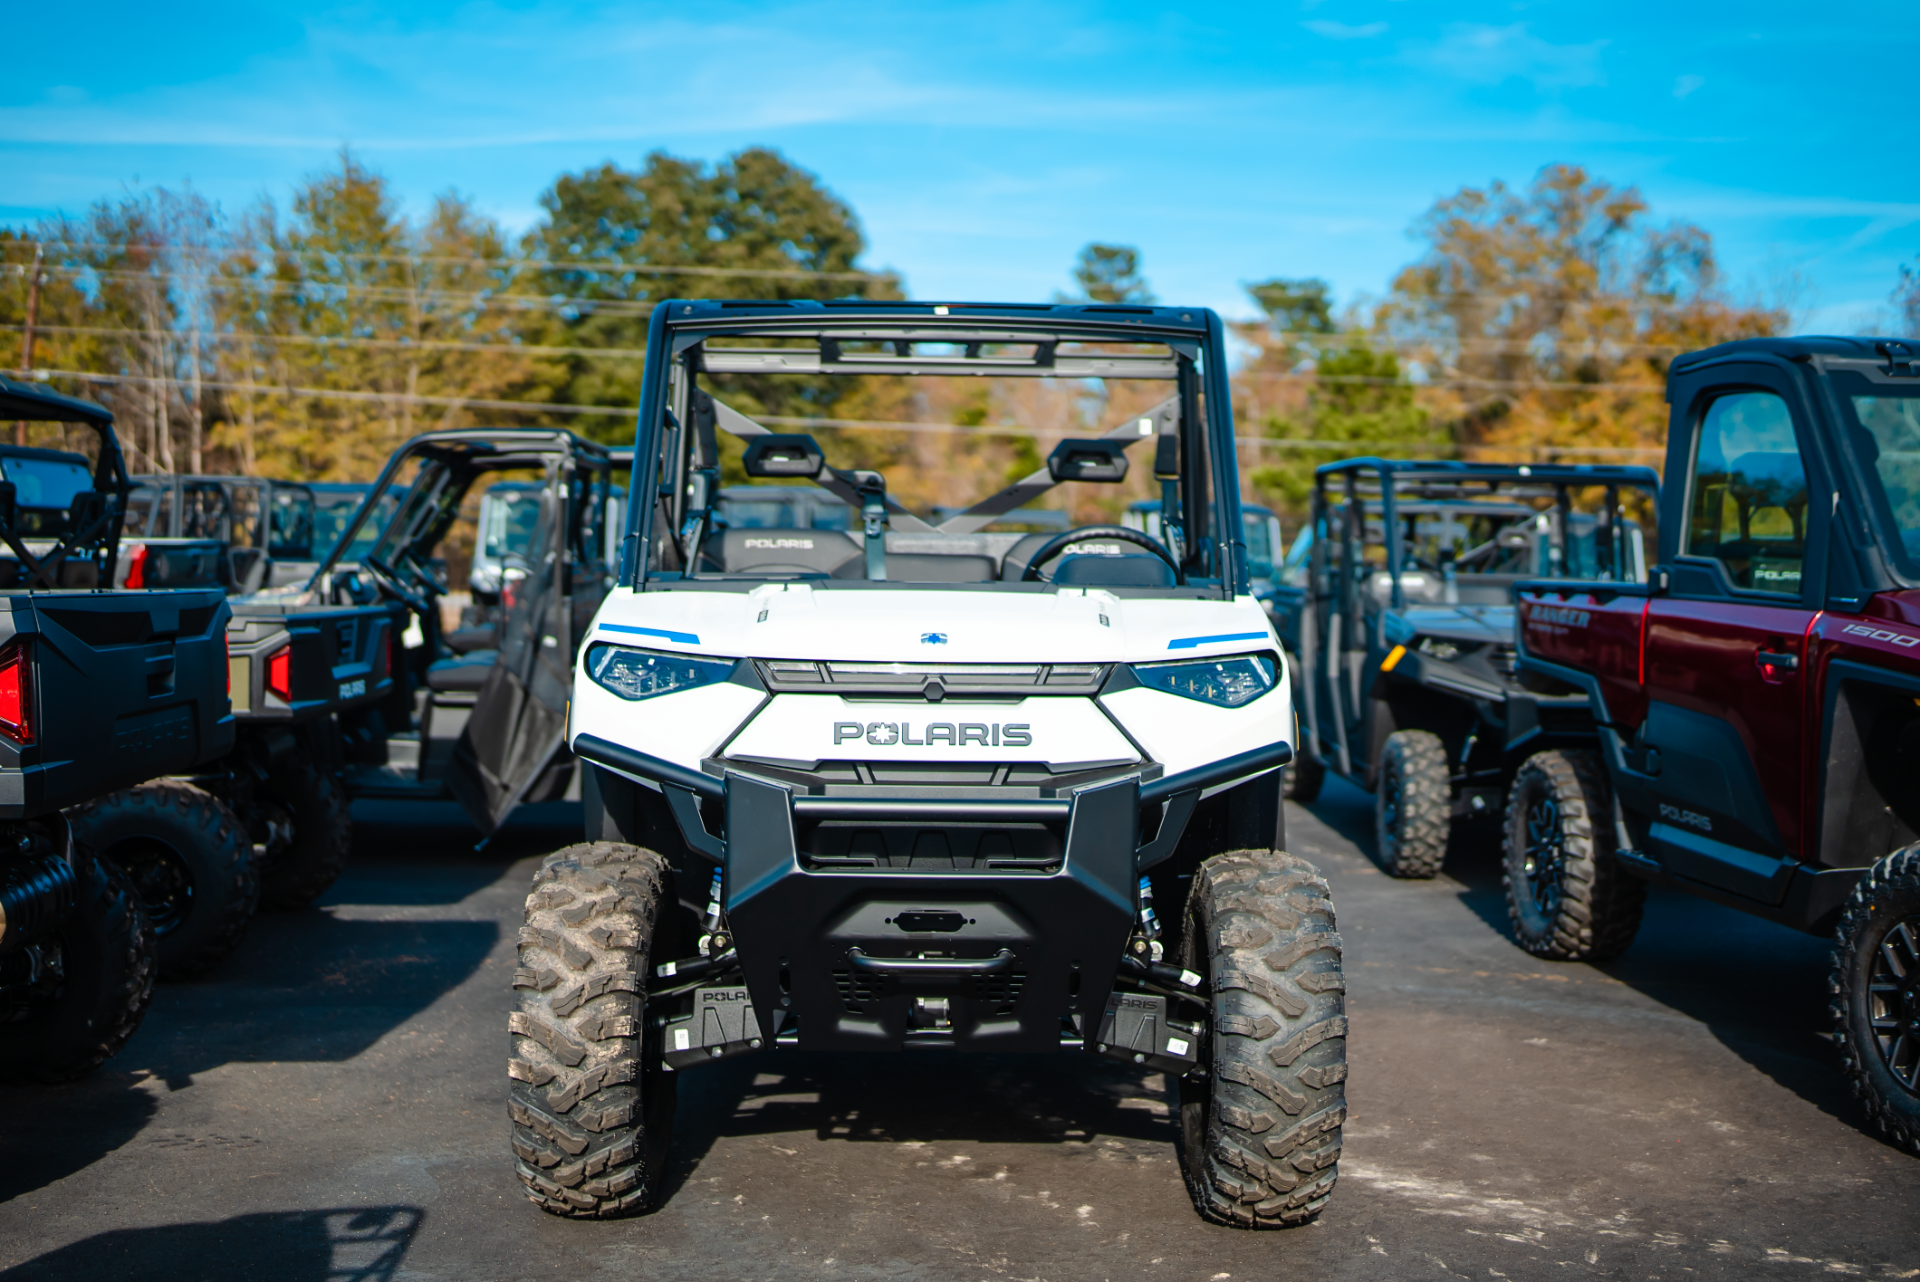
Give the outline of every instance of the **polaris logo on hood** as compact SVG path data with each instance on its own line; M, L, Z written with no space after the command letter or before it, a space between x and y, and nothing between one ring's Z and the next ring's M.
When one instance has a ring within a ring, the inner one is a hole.
M1031 723L927 723L919 737L915 737L915 727L909 722L835 722L833 729L833 742L837 746L849 741L863 741L877 747L898 745L917 746L940 744L955 746L970 745L1021 748L1032 746Z

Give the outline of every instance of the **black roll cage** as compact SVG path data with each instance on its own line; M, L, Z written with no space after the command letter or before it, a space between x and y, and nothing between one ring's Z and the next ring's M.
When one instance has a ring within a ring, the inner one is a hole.
M1228 598L1250 592L1223 323L1210 309L1153 306L896 303L861 300L776 302L669 299L651 312L636 429L635 460L617 585L641 591L658 570L656 522L664 520L670 541L686 517L691 452L681 441L697 431L691 394L698 372L764 372L866 374L963 374L1038 377L1172 378L1180 406L1180 504L1188 523L1184 567L1188 581L1215 581ZM1174 359L1061 355L1059 345L1070 343L1165 343ZM799 348L703 353L707 338L736 336L817 340L815 352ZM1030 360L984 351L987 345L1034 344ZM928 356L911 350L918 343L952 344L962 355ZM892 354L846 353L843 344L876 342L891 345ZM662 461L671 458L672 475L661 476Z
M1326 582L1330 545L1336 541L1329 490L1338 482L1345 520L1337 537L1344 565L1360 564L1359 547L1365 540L1361 511L1369 499L1379 507L1394 609L1406 609L1402 539L1395 537L1401 503L1423 500L1492 502L1551 497L1556 541L1564 549L1571 515L1570 491L1576 487L1632 488L1643 489L1658 503L1659 475L1645 466L1562 464L1505 464L1450 461L1412 461L1362 457L1327 463L1316 468L1312 510L1315 535L1311 548L1313 582ZM1600 531L1610 550L1615 540L1614 515L1618 501L1610 501L1600 512Z
M82 423L94 429L99 438L99 451L94 463L94 492L102 496L101 511L82 529L68 531L44 557L36 557L23 546L10 522L0 525L0 541L30 570L30 587L58 587L53 575L59 565L75 553L90 547L101 553L98 563L100 583L113 583L120 539L132 485L113 425L113 414L98 403L0 377L0 420Z

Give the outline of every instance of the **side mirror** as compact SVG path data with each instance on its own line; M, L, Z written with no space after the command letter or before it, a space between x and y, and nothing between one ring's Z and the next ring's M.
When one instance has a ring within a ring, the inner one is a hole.
M817 478L824 467L824 454L811 436L803 434L770 434L754 437L748 442L743 462L747 476L759 478Z
M1116 483L1124 480L1128 470L1128 462L1121 442L1109 440L1070 440L1062 440L1048 457L1048 470L1053 482L1078 481L1104 483Z

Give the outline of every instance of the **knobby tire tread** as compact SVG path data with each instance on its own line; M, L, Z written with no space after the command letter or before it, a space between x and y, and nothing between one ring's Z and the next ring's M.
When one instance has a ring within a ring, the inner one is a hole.
M262 789L265 795L286 806L292 817L294 835L289 847L263 869L261 876L261 907L278 910L305 908L332 887L344 869L352 848L351 806L337 780L308 758L296 755L275 767Z
M1920 842L1895 851L1871 867L1855 886L1836 930L1830 985L1830 1010L1846 1076L1875 1126L1891 1144L1920 1156L1920 1099L1892 1079L1870 1032L1866 986L1872 974L1874 953L1892 925L1920 913Z
M518 1006L511 1016L510 1108L516 1169L532 1202L552 1214L577 1218L614 1218L644 1211L659 1192L674 1093L674 1075L649 1071L643 1060L644 999L652 944L668 883L668 865L654 852L622 843L592 842L568 847L546 858L528 897L514 980Z
M0 1040L0 1084L62 1084L87 1075L118 1053L139 1027L153 994L157 969L152 932L132 886L111 867L83 847L76 854L83 871L83 891L69 921L55 934L67 955L68 981L52 1004L9 1026L6 1038Z
M1395 878L1429 880L1439 873L1446 857L1451 819L1451 786L1445 746L1438 736L1424 731L1399 731L1387 737L1376 782L1376 831L1381 867ZM1385 815L1390 792L1398 793L1397 821L1390 826Z
M1529 953L1551 960L1602 962L1617 958L1632 944L1642 920L1647 884L1627 871L1612 854L1609 839L1613 806L1608 778L1596 753L1568 748L1537 753L1522 764L1509 791L1504 823L1503 878L1510 918L1517 939ZM1548 918L1535 909L1524 869L1527 811L1538 788L1549 791L1558 803L1565 854L1557 910Z
M86 803L68 813L77 837L95 848L111 865L110 841L136 833L163 834L178 846L195 870L193 913L182 927L156 941L160 978L185 981L207 975L238 947L259 905L260 883L252 846L243 824L225 804L211 794L182 780L158 779Z
M1345 1115L1346 1035L1340 943L1327 884L1310 863L1281 851L1245 850L1218 854L1201 864L1190 889L1182 951L1185 965L1210 977L1212 999L1209 1076L1180 1082L1180 1157L1189 1192L1202 1217L1217 1223L1252 1229L1291 1227L1317 1217L1335 1185Z

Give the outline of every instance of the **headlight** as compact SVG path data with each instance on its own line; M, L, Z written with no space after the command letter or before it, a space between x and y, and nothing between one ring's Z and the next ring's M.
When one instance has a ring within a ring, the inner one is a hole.
M1134 665L1133 671L1137 679L1149 688L1225 707L1240 707L1268 692L1275 684L1277 664L1270 654L1252 654L1223 658Z
M597 642L587 648L586 672L598 684L621 698L635 701L696 688L728 680L735 666L734 661L704 659L675 654L653 652Z

